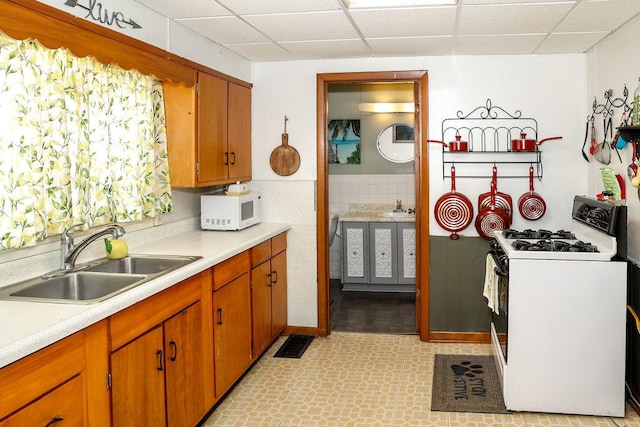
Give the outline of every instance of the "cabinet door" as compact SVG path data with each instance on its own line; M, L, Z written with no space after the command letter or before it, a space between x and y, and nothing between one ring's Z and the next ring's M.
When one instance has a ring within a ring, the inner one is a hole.
M398 280L398 274L397 261L398 257L397 248L397 232L396 223L373 223L369 223L370 253L371 276L370 283L375 284L397 284Z
M274 256L271 260L272 276L272 338L276 337L284 330L287 325L287 274L286 251L283 251Z
M8 418L0 423L1 427L47 426L58 427L82 427L88 424L85 419L83 381L82 376L78 375L62 385Z
M344 240L343 251L343 260L342 279L343 283L369 283L368 226L367 222L342 222L342 235Z
M251 345L251 298L249 284L249 273L246 273L231 282L213 293L213 301L214 309L213 313L214 331L216 395L221 396L240 376L252 362Z
M252 171L251 146L251 89L241 85L229 82L228 87L228 138L229 178L244 181L251 180Z
M253 327L253 357L255 357L263 351L270 342L272 335L272 275L271 262L268 260L251 269L251 280L252 284L251 291Z
M398 235L398 254L399 258L398 263L398 284L416 284L416 248L415 223L397 223Z
M186 426L195 425L205 413L204 398L204 384L202 360L203 343L202 336L202 320L201 303L197 302L169 319L164 324L164 343L166 367L167 418L168 426Z
M113 427L127 426L136 427L143 426L147 427L166 426L165 409L165 364L163 346L163 333L162 326L160 325L112 353L111 357L112 375L112 389Z
M198 183L204 183L216 181L228 179L228 155L227 142L228 138L227 123L228 84L226 80L203 73L198 73L198 81L197 140L198 138L197 169Z

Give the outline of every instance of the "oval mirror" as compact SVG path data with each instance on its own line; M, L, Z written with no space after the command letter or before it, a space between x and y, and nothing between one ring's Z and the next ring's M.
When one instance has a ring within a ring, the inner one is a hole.
M378 136L377 141L377 148L380 154L386 159L395 163L405 163L414 160L414 129L413 125L401 123L395 123L382 130Z

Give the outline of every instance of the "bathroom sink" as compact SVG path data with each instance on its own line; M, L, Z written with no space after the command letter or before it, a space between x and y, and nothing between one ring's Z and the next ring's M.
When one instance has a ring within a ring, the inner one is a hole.
M140 255L131 255L121 259L114 260L106 258L92 262L86 266L77 266L76 270L71 272L57 271L51 276L38 277L8 286L0 289L0 300L7 300L41 302L87 304L100 302L184 266L201 258L200 256Z
M413 215L406 212L385 212L380 215L384 217L397 218L405 218L412 217Z
M86 303L98 302L146 281L147 276L139 274L115 274L92 272L74 272L51 278L36 278L0 289L0 298L5 299L10 299L47 302L63 302Z
M113 260L105 260L87 268L83 271L96 272L116 273L139 274L152 274L165 273L187 264L202 257L174 256L138 255L131 255L124 258Z

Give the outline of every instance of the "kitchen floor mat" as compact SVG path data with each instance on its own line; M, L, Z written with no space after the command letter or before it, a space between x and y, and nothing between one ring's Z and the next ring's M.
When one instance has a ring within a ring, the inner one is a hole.
M278 350L274 355L274 357L287 358L301 358L307 348L313 340L315 336L305 335L298 335L294 334L289 336Z
M433 411L490 413L503 414L510 413L506 409L499 380L492 356L435 354L431 409Z

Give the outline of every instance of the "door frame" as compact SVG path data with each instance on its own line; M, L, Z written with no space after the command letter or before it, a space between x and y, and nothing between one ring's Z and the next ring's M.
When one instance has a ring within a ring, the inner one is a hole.
M318 334L322 336L328 336L330 332L329 306L330 302L329 288L328 205L328 162L327 137L328 102L328 88L330 83L410 82L414 82L414 98L416 109L414 120L415 128L415 168L416 216L415 221L416 233L416 325L421 341L429 341L429 216L428 211L429 201L427 136L428 132L428 74L426 70L409 71L358 72L348 73L324 73L317 76L317 228Z

